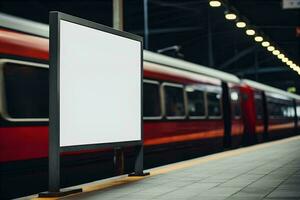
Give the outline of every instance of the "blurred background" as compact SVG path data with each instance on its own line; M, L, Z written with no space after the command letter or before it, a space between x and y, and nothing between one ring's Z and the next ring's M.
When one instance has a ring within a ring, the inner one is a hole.
M161 53L235 74L242 78L247 78L293 92L300 93L300 75L270 51L254 40L254 36L245 34L247 28L255 30L257 35L261 36L291 61L299 66L300 61L300 11L296 4L286 8L285 0L234 0L222 1L221 7L212 7L207 0L125 0L123 4L123 22L124 30L143 36L145 41L144 48L152 51ZM23 1L17 0L0 0L0 12L48 24L49 11L55 10L64 12L110 26L113 26L113 0L54 0L50 1L34 0ZM237 19L229 20L225 18L226 12L233 12ZM235 25L237 21L246 22L246 28L239 28Z

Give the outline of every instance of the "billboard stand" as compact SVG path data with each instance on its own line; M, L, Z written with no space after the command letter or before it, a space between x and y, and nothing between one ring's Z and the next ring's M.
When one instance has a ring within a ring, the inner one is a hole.
M138 149L137 156L135 162L134 169L134 173L129 174L129 176L146 176L151 174L148 172L144 172L143 169L144 169L143 166L144 149L143 145L139 145L141 146L137 146L137 151Z
M59 12L50 12L49 22L50 26L50 45L49 52L50 56L49 79L49 183L48 192L40 193L38 197L60 197L80 192L82 189L65 190L60 188L60 153L67 152L78 152L84 150L90 150L102 148L118 148L136 146L138 150L133 176L144 176L150 173L143 173L143 123L142 119L143 61L143 41L142 37L129 33L121 31L80 18ZM99 122L103 123L101 128L106 130L103 135L99 129ZM123 116L118 121L118 125L112 126L119 116ZM120 91L120 84L123 92L110 92L113 91ZM108 113L102 116L98 113ZM128 134L122 133L126 130ZM114 81L107 87L112 80ZM128 101L119 101L125 99Z

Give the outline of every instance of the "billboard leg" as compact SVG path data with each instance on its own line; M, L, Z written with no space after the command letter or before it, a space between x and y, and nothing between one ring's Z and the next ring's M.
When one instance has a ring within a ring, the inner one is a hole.
M39 193L38 197L49 197L47 198L54 197L61 197L69 195L76 193L82 192L82 190L81 188L75 189L60 189L60 155L58 151L58 153L54 153L53 150L55 151L55 149L51 148L49 148L49 186L48 190L50 191ZM53 154L51 155L50 153L52 152Z
M115 148L114 151L114 163L115 173L116 175L120 175L124 174L124 153L122 149L123 148Z
M57 197L61 197L73 194L82 192L82 190L81 188L75 189L60 189L60 156L59 152L55 152L55 147L53 148L49 148L49 186L48 190L50 191L39 193L38 197L45 198ZM53 153L52 155L50 154Z
M143 145L139 146L138 147L138 152L135 162L134 173L128 175L131 176L146 176L151 174L148 172L144 172L143 169L143 163L144 149Z
M75 189L60 189L60 155L58 151L58 153L54 153L53 150L55 151L55 149L53 148L49 148L49 153L53 152L52 156L50 153L49 156L49 191L45 192L39 193L38 197L49 197L47 198L54 197L61 197L69 195L76 193L82 192L82 190L81 188Z

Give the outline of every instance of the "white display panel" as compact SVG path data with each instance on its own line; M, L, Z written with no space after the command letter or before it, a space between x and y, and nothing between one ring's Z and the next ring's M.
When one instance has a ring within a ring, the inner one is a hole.
M63 20L60 20L60 64L59 73L60 135L60 146L65 147L70 146L135 141L141 140L141 80L142 76L141 67L141 42L80 25Z

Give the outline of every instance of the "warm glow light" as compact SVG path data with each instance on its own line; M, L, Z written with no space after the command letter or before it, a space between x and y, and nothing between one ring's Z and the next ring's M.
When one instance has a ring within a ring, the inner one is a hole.
M280 54L276 56L280 59L283 59L285 57L284 54Z
M251 35L250 36L255 34L255 31L252 29L247 29L246 32L247 35Z
M291 66L293 63L292 61L287 61L287 65Z
M264 47L267 47L271 44L269 42L265 41L263 42L262 43L263 48Z
M268 46L267 49L269 51L274 51L275 49L275 47L273 46Z
M236 25L238 28L242 28L246 27L246 23L242 21L240 21L236 23Z
M209 5L212 7L220 7L221 6L221 2L216 0L213 0L209 2Z
M254 38L256 42L262 42L263 41L263 37L259 36L257 36Z
M273 53L273 55L279 55L280 53L280 51L279 50L275 50L271 53Z
M225 16L226 19L229 20L234 20L238 17L233 13L226 13Z
M296 65L297 64L293 64L289 66L293 69L298 69Z
M282 63L283 62L285 63L289 61L288 58L287 59L286 57L282 59Z

